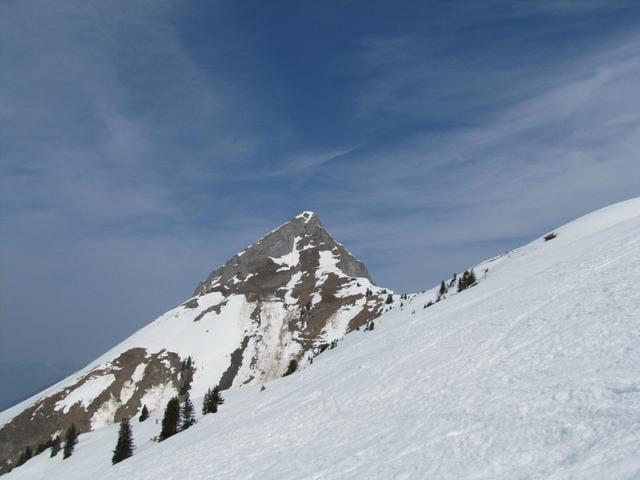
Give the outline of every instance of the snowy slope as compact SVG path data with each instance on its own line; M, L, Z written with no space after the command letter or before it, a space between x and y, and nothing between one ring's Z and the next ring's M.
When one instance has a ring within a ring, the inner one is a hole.
M460 293L449 292L445 299L425 309L424 305L435 298L437 288L411 297L376 319L375 330L355 332L296 374L267 383L264 392L256 384L230 390L219 413L201 418L196 426L158 445L148 440L159 432L158 413L142 425L134 421L134 435L138 448L134 457L112 467L110 461L118 427L110 426L81 436L76 452L68 461L42 454L7 475L7 479L139 479L206 479L210 478L309 479L417 478L442 479L640 479L640 226L640 199L633 199L593 213L555 230L557 238L547 242L542 239L476 266L480 284Z
M258 384L283 376L292 361L307 363L317 353L350 332L359 329L381 313L388 291L374 285L365 266L330 235L313 212L303 212L261 238L208 275L206 280L199 283L190 299L161 316L70 377L14 407L0 413L0 475L15 465L26 446L34 449L73 424L82 433L119 422L123 418L136 417L145 405L150 412L162 411L169 399L178 394L199 397L216 384L222 390L249 384Z

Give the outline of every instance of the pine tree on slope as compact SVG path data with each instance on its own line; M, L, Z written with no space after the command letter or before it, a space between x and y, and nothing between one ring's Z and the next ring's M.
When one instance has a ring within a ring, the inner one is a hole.
M212 413L216 413L218 409L218 406L223 404L224 400L220 394L219 387L217 386L212 389L210 388L206 393L203 402L202 413L205 414Z
M149 416L149 412L146 405L143 405L143 407L141 413L139 417L139 422L142 422L146 420Z
M187 397L183 405L182 410L182 415L181 432L187 429L196 423L193 403L187 395Z
M178 430L178 426L180 418L180 406L178 397L172 397L167 404L162 421L162 429L159 437L159 441L162 441L176 434Z
M78 432L74 424L72 424L67 431L65 439L65 444L63 450L63 459L69 458L72 454L74 450L75 446L78 442Z
M116 446L113 452L112 460L112 464L116 464L133 455L134 446L132 433L128 418L124 418L120 423L120 427Z
M52 441L51 452L50 457L55 457L59 452L61 448L61 440L60 436L56 436Z
M287 370L284 374L283 376L287 376L292 374L297 370L298 364L297 360L293 359L291 359L288 366Z
M217 405L221 405L224 404L224 398L221 396L220 391L218 386L215 386L213 390L213 400Z
M205 394L203 399L202 410L202 414L205 415L209 413L216 413L216 411L215 410L211 410L211 394L212 392L210 387Z
M474 270L472 269L469 271L465 271L459 279L458 282L458 292L462 291L475 285L477 281Z

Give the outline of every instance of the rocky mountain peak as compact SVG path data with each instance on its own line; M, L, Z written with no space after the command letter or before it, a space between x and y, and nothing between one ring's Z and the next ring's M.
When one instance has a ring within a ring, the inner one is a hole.
M306 210L269 233L238 254L234 256L221 267L211 272L205 281L200 283L194 292L195 297L209 292L218 291L226 295L233 293L241 293L254 298L266 298L274 296L284 298L285 290L294 276L301 273L305 276L311 276L319 270L328 268L338 276L362 278L373 284L372 280L365 265L354 257L328 233L315 213Z
M124 419L136 417L145 405L150 412L161 410L174 395L199 397L216 384L221 390L278 378L290 370L291 361L302 367L327 348L332 348L346 334L368 324L383 311L388 292L374 285L365 265L352 255L326 231L316 213L305 211L269 233L216 269L196 289L191 299L166 313L118 345L81 371L25 402L0 424L0 474L11 469L24 448L46 442L73 424L82 432L96 429Z

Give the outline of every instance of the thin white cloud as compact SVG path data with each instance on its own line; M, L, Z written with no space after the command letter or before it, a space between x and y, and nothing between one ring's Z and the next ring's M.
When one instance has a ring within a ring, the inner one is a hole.
M640 82L640 38L633 36L617 47L593 52L553 72L545 80L545 87L505 109L493 113L483 125L458 129L447 133L429 132L341 167L338 176L349 179L349 185L331 193L330 202L341 215L337 230L354 251L363 251L368 258L414 255L418 258L448 258L451 265L462 267L456 260L462 249L469 252L471 242L508 242L509 238L533 237L571 218L604 205L640 194L640 115L640 98L637 87ZM361 212L362 199L366 199L370 219L351 227L351 218ZM398 279L405 265L398 261L398 266L389 267L387 274ZM365 238L359 233L361 229L376 233ZM407 285L415 280L415 276L405 275ZM451 244L460 246L455 253L449 250Z

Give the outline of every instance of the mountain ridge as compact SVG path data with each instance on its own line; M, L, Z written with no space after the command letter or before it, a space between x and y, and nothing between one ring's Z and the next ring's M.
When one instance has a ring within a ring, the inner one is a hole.
M131 422L137 448L133 457L113 467L109 459L118 432L115 424L82 435L73 457L66 460L40 455L9 474L9 480L28 480L45 476L51 480L80 480L89 475L102 480L160 478L179 480L187 473L193 480L208 479L214 473L223 478L301 479L417 478L510 480L514 478L632 479L640 473L640 461L635 453L640 439L640 376L640 333L636 319L640 296L637 279L640 275L640 197L599 210L557 228L525 246L500 254L474 266L478 284L459 292L451 281L444 295L438 286L418 294L398 296L376 320L375 330L362 328L295 374L269 382L264 390L258 384L227 390L224 407L215 415L199 416L197 425L159 444L149 439L158 434L161 411L153 412L149 422Z
M201 395L214 384L223 389L267 381L284 375L292 360L304 364L346 334L365 325L381 313L387 291L375 286L365 265L354 257L326 231L317 215L307 210L270 232L211 272L207 279L199 284L190 299L159 317L92 362L85 368L25 402L0 414L0 471L8 469L26 445L34 446L65 430L72 422L83 433L137 415L144 405L152 412L160 410L173 395ZM188 370L183 367L189 357L192 361Z

